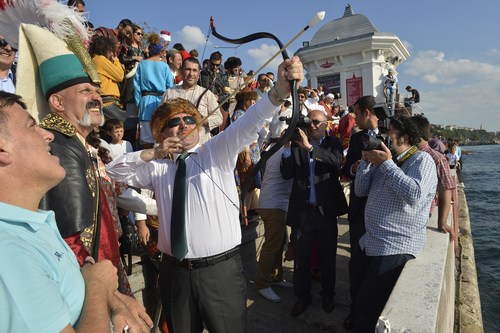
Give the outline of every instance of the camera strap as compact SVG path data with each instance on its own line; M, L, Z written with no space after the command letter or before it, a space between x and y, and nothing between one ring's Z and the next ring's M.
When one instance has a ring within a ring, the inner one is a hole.
M397 160L395 161L398 167L401 167L408 158L418 151L418 148L415 146L413 146L405 152L401 157L395 159Z

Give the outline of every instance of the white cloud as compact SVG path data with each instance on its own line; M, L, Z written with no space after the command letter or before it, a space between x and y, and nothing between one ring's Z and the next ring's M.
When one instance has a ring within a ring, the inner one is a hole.
M202 31L199 27L186 25L181 30L174 33L174 37L171 44L181 43L188 52L192 49L204 48L205 44L206 37ZM208 45L211 44L209 40Z
M500 101L498 97L500 92L500 65L493 64L467 59L447 59L444 52L430 50L419 52L410 60L402 65L405 75L414 76L416 80L421 80L420 87L417 88L421 94L421 106L425 114L432 123L454 125L476 128L482 127L489 131L500 131L500 118L498 114L500 110Z
M265 43L262 43L259 48L252 48L247 51L248 55L254 60L255 64L259 67L263 65L275 54L279 51L279 47L274 45L270 45ZM281 54L280 54L269 64L265 67L264 71L271 70L275 73L279 65L283 60Z
M416 56L407 62L404 67L407 74L420 77L424 81L431 84L454 84L459 81L464 80L469 82L479 80L481 81L491 79L500 80L496 78L500 76L500 66L466 59L455 59L449 60L445 58L444 52L430 50L418 52Z

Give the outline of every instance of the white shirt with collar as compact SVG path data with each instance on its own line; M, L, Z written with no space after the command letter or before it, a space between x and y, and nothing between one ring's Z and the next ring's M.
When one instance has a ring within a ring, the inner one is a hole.
M234 169L238 153L247 145L257 140L257 133L266 121L270 121L279 108L272 105L267 96L248 110L240 119L225 130L201 146L194 147L190 152L196 152L186 159L186 171L188 185L186 203L186 228L188 251L186 259L199 258L218 254L233 248L241 243L241 229L239 219L239 199L234 178ZM155 191L160 223L158 248L163 252L171 256L170 230L173 186L177 167L175 160L166 159L144 162L140 157L141 151L124 155L109 164L106 169L109 176L118 181L125 181L134 186Z
M13 95L16 91L16 89L14 83L14 77L13 73L11 69L9 69L7 76L4 78L0 78L0 91L4 91L9 93L13 93Z

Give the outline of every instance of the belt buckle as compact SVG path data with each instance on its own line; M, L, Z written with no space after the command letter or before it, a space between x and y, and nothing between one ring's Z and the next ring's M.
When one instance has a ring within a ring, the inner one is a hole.
M187 260L187 266L188 270L193 270L193 268L192 261L188 259Z

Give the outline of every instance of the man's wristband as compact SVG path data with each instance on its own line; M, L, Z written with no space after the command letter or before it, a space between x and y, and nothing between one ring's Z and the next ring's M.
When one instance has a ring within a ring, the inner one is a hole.
M283 104L286 100L286 98L281 98L278 93L274 85L269 91L268 94L269 98L271 102L274 106L279 106Z

